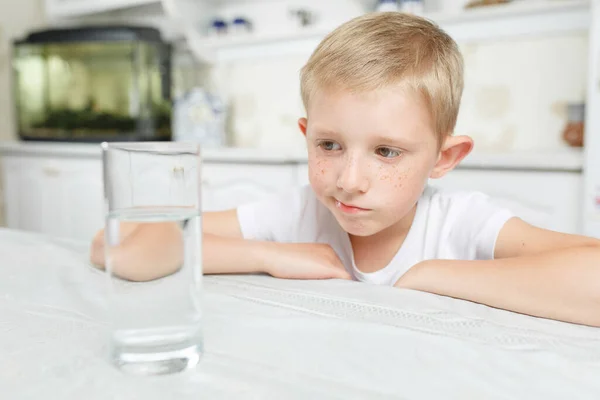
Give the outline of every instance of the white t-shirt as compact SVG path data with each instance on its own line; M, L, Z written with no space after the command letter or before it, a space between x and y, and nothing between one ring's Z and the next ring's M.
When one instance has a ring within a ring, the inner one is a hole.
M419 200L413 223L401 247L387 266L375 272L369 273L361 272L355 265L349 236L339 225L333 215L316 197L311 187L307 185L293 190L269 196L265 199L240 206L237 211L243 237L249 239L293 243L325 243L330 245L338 255L347 270L356 280L375 284L392 285L412 266L424 260L433 259L457 259L461 260L492 259L498 234L504 223L514 215L507 209L497 206L490 197L478 192L444 191L428 186Z

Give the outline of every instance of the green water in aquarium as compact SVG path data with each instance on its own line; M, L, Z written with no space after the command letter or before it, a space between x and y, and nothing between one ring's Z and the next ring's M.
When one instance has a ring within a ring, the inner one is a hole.
M13 67L15 79L15 96L17 103L18 128L21 135L32 138L107 138L125 134L168 139L171 134L171 108L170 99L163 97L158 49L154 46L143 42L93 42L91 43L29 44L16 47Z

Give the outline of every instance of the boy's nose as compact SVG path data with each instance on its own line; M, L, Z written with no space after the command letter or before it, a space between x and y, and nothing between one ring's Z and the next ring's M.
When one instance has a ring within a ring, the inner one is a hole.
M369 183L364 170L356 160L348 160L343 167L337 181L337 187L342 190L348 193L363 193L367 191L369 186Z

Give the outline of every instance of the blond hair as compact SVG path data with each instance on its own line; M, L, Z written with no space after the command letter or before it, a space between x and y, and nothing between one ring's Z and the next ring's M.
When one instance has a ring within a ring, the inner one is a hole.
M433 120L436 133L440 139L452 133L456 123L463 87L463 60L457 45L452 38L432 22L413 15L397 12L376 12L357 17L341 25L327 36L317 47L301 71L301 93L303 102L307 111L311 96L318 90L339 89L348 90L354 93L372 91L395 85L406 86L423 96Z

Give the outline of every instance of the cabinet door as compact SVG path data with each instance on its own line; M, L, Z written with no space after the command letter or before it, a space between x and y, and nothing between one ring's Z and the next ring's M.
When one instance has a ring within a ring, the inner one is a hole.
M35 166L23 159L15 157L8 157L2 160L3 184L6 223L8 228L15 229L20 229L41 232L42 228L43 181Z
M257 200L266 195L287 189L296 184L296 170L294 165L236 164L226 164L204 163L202 173L202 205L203 211L213 211L231 209L243 204Z
M430 185L455 190L473 190L483 192L493 197L499 205L507 207L524 220L534 225L549 229L570 233L579 233L581 229L579 205L582 189L582 179L580 173L566 172L531 171L475 170L457 169L440 179L430 180Z
M6 220L8 228L27 230L55 236L89 240L97 229L103 226L103 209L101 164L100 160L59 159L16 156L4 158L3 163Z
M57 200L56 207L60 207L60 222L63 226L61 233L65 236L77 239L90 240L97 230L101 229L104 224L104 212L103 189L101 160L88 159L90 160L62 160L59 170L59 176L61 195L52 200Z

